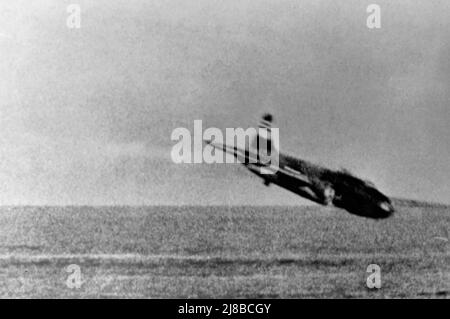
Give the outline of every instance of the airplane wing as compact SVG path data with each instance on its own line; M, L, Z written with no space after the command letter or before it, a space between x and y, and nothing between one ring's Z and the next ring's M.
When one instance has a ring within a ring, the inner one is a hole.
M245 151L241 149L236 147L232 147L225 144L216 143L209 140L205 140L206 143L214 148L218 149L224 152L232 155L237 159L239 163L245 164L252 163L258 163L263 164L259 161L258 161L256 153L250 151L246 152Z
M232 147L225 144L221 144L217 143L207 140L204 141L209 145L226 153L233 155L239 162L246 166L254 172L256 168L265 170L265 174L278 174L295 180L301 184L311 185L310 179L305 175L287 166L281 167L273 165L269 165L258 160L258 157L256 153L251 151L245 151L236 147Z
M285 168L279 168L279 172L284 175L305 184L310 185L312 184L309 178L305 175L287 166L283 167Z

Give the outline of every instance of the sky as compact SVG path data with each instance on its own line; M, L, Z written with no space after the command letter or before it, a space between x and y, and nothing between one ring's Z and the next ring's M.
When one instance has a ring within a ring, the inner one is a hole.
M194 120L203 120L203 127L230 128L255 126L263 112L271 112L279 129L281 151L332 167L345 167L358 176L373 181L381 191L392 196L450 203L450 3L446 0L421 1L417 0L316 0L300 1L215 0L152 1L120 0L77 1L43 0L31 1L1 0L0 6L0 205L195 205L302 205L307 201L275 186L265 187L261 180L236 164L176 164L171 160L172 132L181 126L193 130ZM380 4L381 29L368 29L366 7L372 3ZM80 5L81 28L67 28L67 6L73 2Z

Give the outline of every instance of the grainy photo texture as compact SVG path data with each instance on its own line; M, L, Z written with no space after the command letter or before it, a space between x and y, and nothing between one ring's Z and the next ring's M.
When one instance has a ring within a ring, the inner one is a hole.
M450 2L446 0L226 0L126 0L5 0L0 3L0 298L449 298L450 288ZM241 308L230 305L225 312L270 314L270 304L263 303ZM209 315L215 309L198 308L182 303L177 313Z

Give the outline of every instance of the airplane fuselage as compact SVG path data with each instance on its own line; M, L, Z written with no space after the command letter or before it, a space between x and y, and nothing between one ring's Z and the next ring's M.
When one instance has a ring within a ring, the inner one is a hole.
M271 129L272 115L265 114L259 126L266 129L264 136L258 135L254 138L250 149L243 149L233 145L222 144L210 141L205 141L211 146L234 156L238 162L246 166L249 170L263 179L265 185L275 184L319 204L328 206L332 205L344 209L353 214L377 219L386 218L393 214L394 209L389 198L376 189L372 183L364 181L344 170L333 170L278 151L276 140L272 140L272 133ZM269 161L267 157L266 154L270 154Z
M376 189L373 185L358 178L345 171L337 171L329 169L289 155L279 154L279 170L275 173L271 175L260 175L258 165L250 164L246 165L249 170L263 178L266 185L271 183L293 192L316 203L323 205L332 205L344 209L353 214L378 219L389 217L395 211L389 198ZM298 176L306 176L305 180L299 179ZM291 174L284 173L289 171Z

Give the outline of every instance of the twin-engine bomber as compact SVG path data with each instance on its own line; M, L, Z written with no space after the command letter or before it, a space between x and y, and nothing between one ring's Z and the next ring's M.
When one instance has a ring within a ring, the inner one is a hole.
M334 206L345 210L352 214L375 219L382 219L391 216L394 212L394 208L390 199L378 190L373 183L363 180L344 170L333 170L301 159L293 156L281 153L274 146L271 139L270 131L272 124L273 115L265 114L258 127L265 128L269 134L261 137L259 133L253 139L248 150L208 140L204 141L209 145L224 152L232 155L249 170L262 178L266 186L274 184L297 194L316 203L326 206ZM267 161L267 156L261 156L259 144L265 144L269 153L276 152L277 164Z

